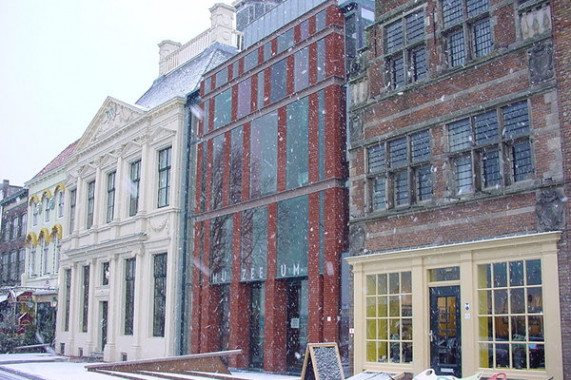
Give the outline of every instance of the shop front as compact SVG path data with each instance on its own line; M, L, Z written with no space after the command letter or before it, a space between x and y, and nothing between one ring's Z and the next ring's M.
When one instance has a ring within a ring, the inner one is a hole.
M558 284L557 243L561 234L554 232L506 237L441 246L378 253L347 258L354 275L354 359L355 373L367 370L375 371L419 373L431 367L440 375L468 376L480 371L488 375L503 371L510 378L527 379L562 378L561 334Z

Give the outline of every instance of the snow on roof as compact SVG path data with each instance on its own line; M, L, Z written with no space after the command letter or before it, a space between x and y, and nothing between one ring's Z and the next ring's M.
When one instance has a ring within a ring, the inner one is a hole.
M136 103L137 105L149 108L155 107L167 101L176 97L183 97L198 89L203 74L226 61L237 53L236 49L230 46L219 43L214 43L195 58L182 65L173 71L156 79L150 88L141 97Z
M79 140L72 143L67 147L59 154L38 173L31 179L33 179L42 175L61 166L73 155L74 149L77 144Z

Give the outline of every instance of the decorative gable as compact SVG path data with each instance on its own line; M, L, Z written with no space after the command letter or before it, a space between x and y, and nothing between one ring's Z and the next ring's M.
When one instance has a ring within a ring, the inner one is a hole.
M136 106L131 105L108 96L79 141L77 149L81 150L100 141L103 137L119 130L128 125L145 114L144 110Z

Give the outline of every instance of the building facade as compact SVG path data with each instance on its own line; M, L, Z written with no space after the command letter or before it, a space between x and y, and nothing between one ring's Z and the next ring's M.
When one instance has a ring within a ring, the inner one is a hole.
M307 342L339 341L340 281L341 254L347 249L347 171L345 151L344 19L336 1L287 1L279 5L244 29L244 51L205 75L201 88L203 118L197 129L195 182L193 299L190 346L195 353L241 348L244 354L229 358L229 366L258 368L270 371L300 372Z
M369 29L369 45L361 72L351 80L349 141L350 173L350 260L354 276L354 371L371 370L417 373L432 366L439 374L465 376L481 371L487 376L499 371L517 379L564 378L569 371L569 275L569 257L567 240L566 149L568 141L560 78L568 74L568 64L563 64L569 29L562 7L551 2L530 0L508 1L484 0L424 1L377 1L376 21Z
M56 351L69 356L95 356L107 361L120 361L171 356L179 352L181 329L178 317L180 304L181 257L186 253L179 249L182 189L182 162L185 150L183 138L188 128L189 110L186 96L196 90L202 74L235 54L235 48L219 43L217 38L232 36L224 32L233 19L233 9L222 4L211 9L213 26L207 31L184 45L164 40L160 45L160 75L146 93L133 105L111 98L106 99L77 144L74 155L66 166L64 222L64 236L61 243Z
M7 180L4 180L2 187L2 197L0 200L1 217L0 232L0 286L5 287L12 287L21 285L21 275L23 274L25 266L25 254L24 245L27 228L27 221L28 213L25 205L28 197L28 191L24 187L18 186L11 186Z

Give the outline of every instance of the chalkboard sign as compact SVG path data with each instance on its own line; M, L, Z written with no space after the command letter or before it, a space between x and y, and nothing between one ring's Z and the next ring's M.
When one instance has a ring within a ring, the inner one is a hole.
M310 343L307 345L301 377L301 380L344 380L343 371L337 345L336 343Z

